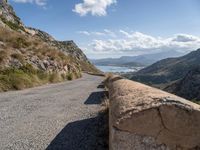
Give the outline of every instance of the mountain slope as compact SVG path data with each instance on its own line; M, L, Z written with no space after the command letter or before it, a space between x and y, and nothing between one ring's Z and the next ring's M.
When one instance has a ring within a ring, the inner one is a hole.
M165 87L165 85L166 85L181 79L193 68L200 66L200 61L199 63L200 57L200 49L197 50L192 52L184 56L176 58L170 58L159 61L156 63L148 67L143 69L136 73L132 75L131 79L134 80L148 84L160 87L162 88L162 86Z
M183 97L187 99L193 100L200 101L200 71L200 67L196 67L198 68L193 68L193 69L189 71L183 79L179 80L172 84L168 86L164 89L166 91L177 95Z
M51 36L47 33L37 29L25 27L21 21L16 15L12 8L7 2L7 0L1 0L0 3L0 91L3 91L11 89L21 89L38 85L51 82L57 82L62 81L67 79L70 80L74 78L80 78L82 70L83 71L96 73L99 72L89 61L80 48L72 41L57 41Z

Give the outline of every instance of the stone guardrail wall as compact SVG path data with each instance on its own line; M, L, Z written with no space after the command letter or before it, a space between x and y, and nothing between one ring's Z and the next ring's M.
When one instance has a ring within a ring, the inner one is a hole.
M107 86L109 90L110 106L109 118L110 146L110 150L200 150L200 106L184 99L168 93L139 83L124 79L118 76L114 76L107 79Z

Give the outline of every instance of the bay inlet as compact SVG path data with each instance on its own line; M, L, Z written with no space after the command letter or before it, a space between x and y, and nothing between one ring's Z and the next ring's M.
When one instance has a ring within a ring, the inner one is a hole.
M115 66L106 66L96 65L97 68L106 73L110 72L115 73L125 73L132 72L136 72L142 69L144 67L127 67L123 66L125 67Z

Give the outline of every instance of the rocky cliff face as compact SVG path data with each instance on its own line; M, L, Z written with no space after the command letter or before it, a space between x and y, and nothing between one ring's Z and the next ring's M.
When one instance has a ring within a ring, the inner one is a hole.
M26 31L27 32L33 36L36 36L40 38L51 46L56 47L67 55L71 55L76 58L76 59L80 61L84 61L89 62L87 58L80 48L74 43L74 41L70 40L72 41L59 41L55 40L52 36L45 32L37 29L31 28L30 27L25 29Z
M39 72L43 72L49 74L57 74L59 81L63 79L70 78L70 79L80 77L81 71L91 72L95 73L99 72L88 60L87 58L80 48L72 41L59 41L55 40L52 36L45 32L40 30L24 26L20 19L16 15L12 8L7 2L7 0L0 0L0 71L0 91L2 90L1 85L11 81L5 78L10 72L9 70L17 69L17 76L20 70L21 71L26 74L30 75L32 81L32 77L30 73L34 73L41 78L41 74L36 74ZM16 74L13 75L16 76Z
M0 0L0 24L4 26L10 27L12 29L17 29L18 27L18 30L24 30L24 26L19 17L18 18L14 11L12 7L13 6L10 6L7 2L7 0Z
M0 16L1 26L3 26L7 28L15 31L19 31L26 36L31 37L33 37L40 40L49 46L49 47L57 49L61 51L67 56L72 57L74 60L75 61L81 65L80 63L86 63L91 66L90 67L91 70L87 70L90 71L97 71L97 69L92 65L90 63L85 55L79 47L72 41L59 41L55 40L52 36L45 32L38 29L31 28L29 27L25 27L21 21L19 17L17 17L13 9L7 2L7 0L0 0ZM80 69L87 71L84 67Z

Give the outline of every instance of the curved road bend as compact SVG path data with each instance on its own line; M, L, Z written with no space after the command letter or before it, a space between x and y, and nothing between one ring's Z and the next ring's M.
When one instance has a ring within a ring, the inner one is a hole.
M21 91L13 91L4 93L0 93L0 149L3 150L43 150L91 150L100 149L98 150L107 149L105 141L101 141L103 137L102 133L98 133L102 130L101 117L97 116L101 106L100 105L103 95L105 94L103 89L96 87L103 81L103 77L94 76L83 74L83 78L72 81L64 82L63 83L47 85Z

